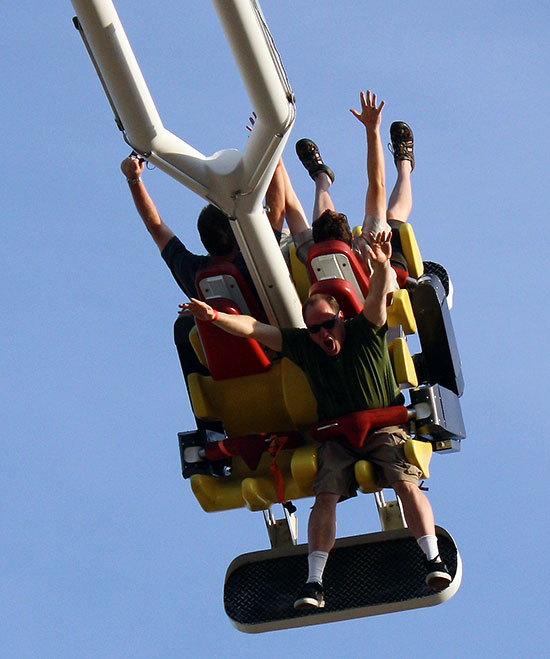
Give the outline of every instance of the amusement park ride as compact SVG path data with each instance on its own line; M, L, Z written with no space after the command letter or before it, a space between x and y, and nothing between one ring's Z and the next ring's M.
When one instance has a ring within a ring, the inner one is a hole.
M259 632L322 623L439 604L453 596L460 586L462 571L460 555L450 533L437 526L440 553L453 578L449 588L433 593L424 582L423 556L406 527L399 500L387 502L375 482L372 465L364 459L356 463L355 474L361 492L374 494L382 531L337 540L325 572L326 608L309 612L292 608L296 591L307 575L307 545L298 545L293 500L313 496L317 442L335 435L364 438L369 428L406 423L413 439L406 445L406 457L428 477L431 452L450 453L458 450L465 433L459 399L463 392L461 367L443 284L437 276L424 274L422 259L410 225L404 224L399 234L409 273L388 309L390 352L397 382L408 393L409 405L365 412L318 424L315 401L303 372L288 359L273 359L253 340L231 336L211 324L198 321L192 332L182 316L175 323L175 339L197 425L194 431L178 433L183 474L204 511L211 512L244 507L263 512L272 549L241 555L228 566L224 591L225 610L232 623L243 632ZM257 118L243 153L230 148L206 157L163 126L117 14L111 0L71 0L77 15L74 19L126 141L137 154L227 213L258 293L261 307L236 269L226 262L200 271L197 281L198 296L220 311L249 314L280 327L304 327L300 305L309 292L331 292L347 316L360 312L369 283L348 245L333 241L318 244L309 251L307 271L291 252L291 275L266 217L262 201L295 120L295 99L261 11L255 0L213 0ZM411 357L406 336L417 334L422 351ZM283 519L274 519L272 505L283 503ZM262 597L267 586L271 597Z

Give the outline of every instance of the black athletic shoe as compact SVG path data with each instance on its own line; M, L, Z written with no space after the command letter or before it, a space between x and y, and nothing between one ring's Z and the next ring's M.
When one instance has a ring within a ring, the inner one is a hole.
M324 608L325 606L324 591L322 584L315 582L309 582L304 585L298 597L294 603L294 609L305 609Z
M311 139L303 138L296 143L296 152L300 160L314 181L316 177L320 172L325 172L333 183L335 177L333 171L324 163L319 151L318 147Z
M394 162L401 160L409 160L411 163L411 170L415 167L414 151L414 139L412 129L404 122L399 121L391 123L390 130L390 136L391 142L388 147L394 158Z
M439 592L448 587L452 580L451 576L446 566L441 559L439 555L436 558L426 562L427 571L426 584L434 591Z

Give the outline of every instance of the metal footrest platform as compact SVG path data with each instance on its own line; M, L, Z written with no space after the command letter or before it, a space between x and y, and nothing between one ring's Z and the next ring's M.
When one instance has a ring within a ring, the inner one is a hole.
M459 588L462 574L461 560L456 546L450 534L440 527L436 527L441 557L447 565L453 579L449 587L440 593L434 593L425 583L424 555L407 529L374 533L339 539L330 555L324 574L326 608L310 611L294 610L293 603L307 576L307 544L245 554L236 558L228 567L224 591L225 610L233 625L242 632L256 633L369 616L439 604L451 598Z

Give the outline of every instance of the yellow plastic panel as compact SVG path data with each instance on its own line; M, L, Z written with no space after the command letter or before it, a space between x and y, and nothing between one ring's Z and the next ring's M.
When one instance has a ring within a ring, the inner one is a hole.
M374 468L372 464L366 460L360 460L354 465L355 473L355 478L359 485L361 493L372 493L380 491L382 489L376 483L374 472Z
M399 230L399 234L401 242L403 254L404 255L408 265L409 275L413 278L417 279L423 275L424 269L422 258L420 252L412 227L409 223L405 222L402 225Z
M277 494L275 482L271 477L250 477L242 480L241 495L245 502L248 509L252 511L266 510L270 508L273 504L277 503ZM285 479L284 496L285 500L294 500L310 495L302 493L300 489L292 479Z
M433 450L431 443L417 440L408 440L406 443L404 448L407 461L421 469L423 478L430 478L429 467Z
M317 472L317 444L311 443L299 447L294 451L291 462L291 471L293 479L304 493L305 497L313 494L312 485Z
M197 373L191 373L188 377L188 384L190 400L193 408L194 415L198 418L205 420L215 420L220 417L217 417L214 409L209 404L209 400L205 395L203 390L202 383L204 376L201 376Z
M207 368L207 363L198 332L197 328L195 325L191 330L189 334L189 340L201 364Z
M313 425L317 421L316 402L303 371L288 359L284 359L274 365L265 373L226 380L214 381L211 377L191 374L188 380L191 401L195 415L199 418L206 420L221 419L229 436L239 436L262 432L273 432L299 429Z
M305 374L295 363L288 359L284 358L280 362L282 385L282 389L284 400L284 406L291 417L295 428L300 429L308 428L315 424L318 420L317 409L317 402L311 390L309 383Z
M400 289L392 293L392 304L387 309L387 318L388 326L393 327L401 325L403 332L407 335L414 334L417 330L416 323L409 294L406 289Z
M245 503L242 497L240 481L222 479L200 474L194 474L190 479L192 491L205 512L212 512L243 507Z
M395 377L397 382L401 388L418 387L418 380L416 370L406 341L403 337L398 337L390 344L389 349L390 356Z
M276 502L277 498L275 484L273 479L265 477L260 478L250 477L243 480L241 484L241 494L242 498L245 502L247 508L252 511L267 510Z
M296 254L296 249L294 243L291 243L289 247L290 267L292 278L300 299L303 303L307 299L309 288L311 284L306 266L299 260Z

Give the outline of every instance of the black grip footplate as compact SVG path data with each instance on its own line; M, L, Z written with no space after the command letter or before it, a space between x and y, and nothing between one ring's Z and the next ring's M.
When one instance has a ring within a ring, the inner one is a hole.
M381 614L440 604L453 596L460 586L462 571L460 556L454 541L448 532L440 527L436 527L441 557L452 575L452 583L444 590L436 594L425 583L426 572L424 555L407 529L374 533L338 539L329 557L323 577L326 603L325 609L295 610L292 605L307 578L308 568L306 544L244 554L233 560L227 571L224 592L225 610L233 625L240 631L254 633L311 625Z

